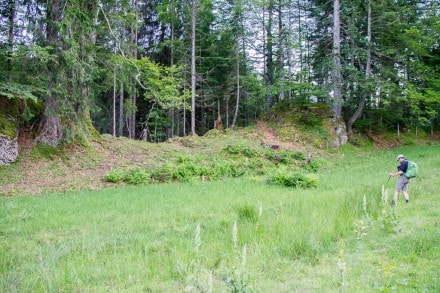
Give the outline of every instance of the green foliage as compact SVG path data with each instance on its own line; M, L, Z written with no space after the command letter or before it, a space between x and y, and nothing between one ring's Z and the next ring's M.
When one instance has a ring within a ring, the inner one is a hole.
M278 185L286 187L301 188L316 188L318 185L318 178L316 175L300 172L302 171L289 170L286 168L279 168L274 171L270 174L269 174L267 179L267 183L273 185Z
M239 162L226 160L216 160L211 167L211 174L213 178L235 178L243 176L246 172L245 166Z
M314 160L313 159L310 163L306 164L305 163L303 167L307 172L316 173L319 171L320 167L320 163L318 161Z
M16 136L17 132L17 124L12 121L4 116L5 115L0 114L0 129L1 129L0 133L8 137L12 138Z
M30 156L33 160L37 161L42 159L46 159L53 160L60 156L62 154L61 153L60 149L43 143L39 143L35 145L35 146L32 150Z
M256 151L247 146L238 144L239 145L229 145L224 148L225 151L230 154L235 155L241 154L242 155L249 158L256 156Z
M116 168L106 173L104 177L105 181L114 183L118 183L123 181L124 179L124 172L122 169Z
M5 83L0 83L0 96L3 96L9 98L7 99L29 100L34 101L32 102L37 102L38 98L34 93L34 92L38 91L42 91L41 90L31 85L21 84L11 82L7 82Z
M238 218L242 221L248 221L254 223L256 223L258 219L258 212L256 208L254 206L247 204L240 206L237 208Z
M137 185L141 184L145 184L149 183L150 175L147 170L146 170L142 168L134 168L127 171L124 176L124 182L131 184Z
M164 164L162 165L157 167L152 170L151 171L150 176L152 180L160 182L168 182L172 181L175 176L175 166L170 164Z

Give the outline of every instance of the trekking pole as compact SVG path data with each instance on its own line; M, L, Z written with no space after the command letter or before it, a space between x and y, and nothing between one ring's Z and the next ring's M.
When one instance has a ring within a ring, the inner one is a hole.
M389 177L385 185L385 188L390 180L391 176L392 175L389 175Z

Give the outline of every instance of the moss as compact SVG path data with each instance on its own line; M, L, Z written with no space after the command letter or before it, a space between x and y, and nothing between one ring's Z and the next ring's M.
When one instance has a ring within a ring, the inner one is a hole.
M2 134L10 138L14 138L17 134L17 125L13 122L8 119L3 115L0 114L0 134Z
M17 130L18 128L17 119L19 111L19 104L18 100L13 100L0 96L0 133L8 137L12 138L17 136Z
M53 160L60 155L60 150L57 148L46 144L40 143L38 143L33 149L30 155L34 160L46 159Z

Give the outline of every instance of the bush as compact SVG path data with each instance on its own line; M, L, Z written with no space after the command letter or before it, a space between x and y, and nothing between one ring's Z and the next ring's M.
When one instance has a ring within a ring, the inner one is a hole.
M173 178L178 180L180 181L184 181L186 182L195 177L199 177L205 174L209 173L201 164L197 164L193 162L186 162L176 167L176 169L174 172Z
M304 170L309 171L307 172L317 173L319 169L320 165L319 164L316 160L314 160L308 164L306 164L303 166Z
M174 177L174 171L175 167L171 165L167 164L165 164L156 168L151 172L150 177L153 180L161 182L167 182L171 181Z
M289 171L285 168L281 168L268 175L267 183L273 185L278 185L286 187L301 188L312 188L317 187L318 183L318 179L315 175L303 173L299 171Z
M118 183L123 181L124 177L124 171L121 169L113 169L105 174L105 181L114 183Z
M223 149L227 152L227 153L236 155L241 154L246 157L250 158L256 156L256 151L250 148L243 145L229 145Z
M230 178L230 177L234 178L242 176L246 173L245 166L242 164L238 162L230 161L214 161L213 165L212 166L211 176L215 178Z
M150 176L146 169L139 168L135 168L131 169L126 173L124 177L124 181L129 184L139 185L140 184L145 184L149 183L149 180Z

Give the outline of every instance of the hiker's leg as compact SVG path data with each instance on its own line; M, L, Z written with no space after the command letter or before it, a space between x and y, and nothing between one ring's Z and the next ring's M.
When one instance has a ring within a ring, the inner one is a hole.
M409 179L404 176L401 176L405 178L403 178L404 186L403 184L402 190L404 197L407 203L409 202L409 195L407 191L409 183Z
M399 191L396 190L394 193L394 195L393 202L396 203L397 203L398 199Z
M394 196L393 200L395 204L397 204L399 193L403 188L404 186L404 176L399 176L399 178L397 180L395 188Z
M409 201L409 195L407 191L403 191L403 194L405 199L408 204Z

